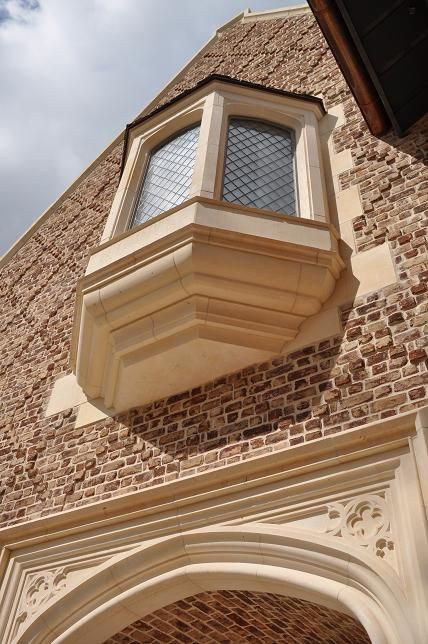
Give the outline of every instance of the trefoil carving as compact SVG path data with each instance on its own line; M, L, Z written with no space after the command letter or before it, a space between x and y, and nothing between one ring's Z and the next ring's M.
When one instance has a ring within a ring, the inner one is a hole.
M387 505L384 498L379 495L369 495L362 497L357 497L346 503L334 502L328 504L328 516L329 522L325 531L328 534L356 542L369 550L382 559L390 552L394 550L394 543L391 532Z
M28 576L24 589L22 593L17 613L17 618L15 624L15 631L14 636L16 636L26 622L31 621L34 616L41 611L41 608L52 598L66 587L67 573L63 567L52 570L39 571Z

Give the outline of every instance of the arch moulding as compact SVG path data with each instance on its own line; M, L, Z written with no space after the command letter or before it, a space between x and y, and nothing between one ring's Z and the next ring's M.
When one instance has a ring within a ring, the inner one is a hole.
M120 629L159 608L206 590L240 590L274 593L311 601L353 616L362 624L374 644L422 644L428 640L428 590L423 576L427 547L426 494L428 421L426 409L335 436L192 477L130 495L1 530L2 559L1 564L0 640L6 644L68 644L86 641L100 644Z

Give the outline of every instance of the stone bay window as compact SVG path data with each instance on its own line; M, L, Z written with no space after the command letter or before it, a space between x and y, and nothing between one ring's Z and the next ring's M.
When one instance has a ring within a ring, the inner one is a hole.
M274 90L213 76L192 90L128 126L125 141L123 172L100 245L92 253L86 273L79 285L72 357L76 379L89 399L100 399L109 410L121 411L198 385L283 352L305 319L317 312L332 293L343 264L338 252L337 236L328 219L317 123L325 113L319 98Z

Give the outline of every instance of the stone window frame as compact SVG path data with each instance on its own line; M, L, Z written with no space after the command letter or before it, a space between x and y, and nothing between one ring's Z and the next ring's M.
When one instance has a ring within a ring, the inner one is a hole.
M228 125L231 118L239 117L263 121L293 131L295 139L296 196L298 204L298 218L328 223L329 219L318 123L325 113L320 100L310 96L293 94L243 83L209 79L206 83L137 122L130 128L125 161L121 178L101 240L102 243L149 225L198 198L210 199L227 204L222 198L223 175L226 151ZM175 208L166 211L134 228L129 228L152 151L177 133L200 123L200 131L191 185L188 199ZM280 217L288 216L260 209L260 214L267 213ZM245 210L259 210L245 206L239 206Z

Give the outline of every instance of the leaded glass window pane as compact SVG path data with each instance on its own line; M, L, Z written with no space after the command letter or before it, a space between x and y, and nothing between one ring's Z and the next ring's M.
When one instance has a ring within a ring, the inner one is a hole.
M296 214L295 177L294 166L294 137L292 132L260 121L234 118L229 124L223 188L223 199L230 202L292 215Z
M182 132L153 152L150 158L131 227L136 226L182 203L188 198L193 169L200 126L198 125Z

